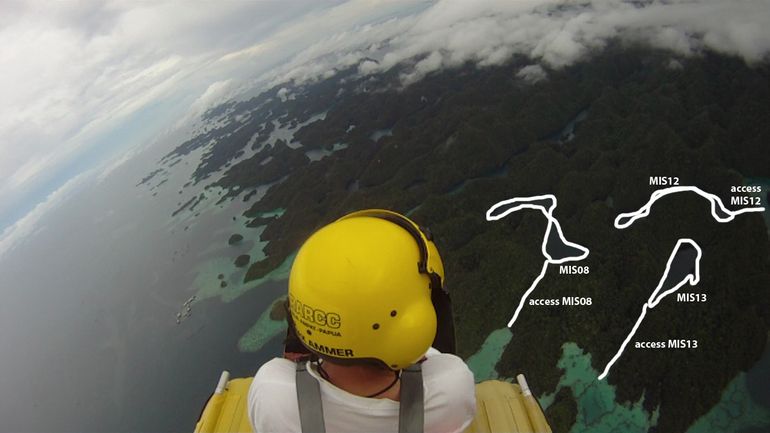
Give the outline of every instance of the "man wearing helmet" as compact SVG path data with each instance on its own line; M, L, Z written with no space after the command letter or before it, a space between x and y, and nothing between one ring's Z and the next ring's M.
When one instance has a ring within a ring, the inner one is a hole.
M395 212L372 209L349 214L315 232L300 248L291 270L289 283L290 336L294 336L297 348L286 351L308 351L311 359L296 363L279 357L266 363L258 371L249 391L248 406L250 420L256 432L294 431L371 432L391 431L460 432L470 424L475 412L474 378L460 358L448 353L442 353L430 346L450 352L454 350L454 337L448 298L443 286L443 265L429 234L409 219Z

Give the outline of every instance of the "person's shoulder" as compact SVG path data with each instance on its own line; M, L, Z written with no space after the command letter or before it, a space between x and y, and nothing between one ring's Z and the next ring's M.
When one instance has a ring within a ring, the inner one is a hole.
M463 360L457 356L452 354L439 352L434 349L431 349L426 356L426 360L422 364L423 371L435 374L460 373L466 373L472 376L472 374Z
M440 389L449 392L455 392L463 394L474 394L474 378L473 374L463 360L456 355L434 351L428 353L425 360L422 364L423 375L425 383L432 383Z
M283 393L294 392L296 367L294 362L280 358L274 358L261 366L255 375L250 387L248 397L250 402L254 404L261 400L269 400L269 396L279 393Z
M473 374L462 359L454 355L435 351L427 354L426 359L422 364L424 382L426 411L426 423L430 426L425 431L447 431L456 432L463 431L472 421L476 411L475 390L475 382Z
M273 358L273 359L263 364L256 373L254 380L256 382L282 382L290 379L293 384L296 371L296 364L292 361L282 358Z
M296 364L289 360L281 358L274 358L261 366L254 377L248 393L248 414L254 431L298 431L298 414L295 384Z

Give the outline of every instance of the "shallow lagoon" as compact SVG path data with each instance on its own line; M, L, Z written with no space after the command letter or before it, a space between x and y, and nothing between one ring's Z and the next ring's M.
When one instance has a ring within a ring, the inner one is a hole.
M583 351L576 343L568 342L562 346L562 355L555 367L563 370L563 374L555 390L540 393L538 400L545 411L553 402L554 395L562 388L568 388L576 402L578 411L576 422L569 431L573 433L602 432L647 432L656 425L658 415L656 411L649 413L642 407L642 401L627 403L617 403L615 388L606 381L598 381L599 372L593 368L591 354ZM757 399L770 384L770 343L761 359L748 373L741 373L732 380L725 389L719 403L689 428L688 433L725 432L761 432L770 426L770 407ZM501 328L490 333L481 348L466 361L474 374L477 382L490 379L514 381L514 378L500 378L494 368L512 336L508 328ZM530 384L537 391L537 384Z

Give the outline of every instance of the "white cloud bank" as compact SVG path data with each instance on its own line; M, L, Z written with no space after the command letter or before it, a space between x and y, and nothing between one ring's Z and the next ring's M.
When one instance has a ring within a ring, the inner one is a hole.
M643 43L659 48L668 49L681 56L696 55L706 49L742 57L749 64L767 60L770 49L770 5L767 0L744 0L724 1L710 0L629 2L618 0L570 1L549 1L443 0L422 12L403 18L364 26L317 41L299 54L286 65L267 75L275 83L289 78L301 82L327 76L333 69L359 64L359 73L370 74L385 71L402 62L418 57L422 57L403 78L407 84L441 68L458 66L466 62L472 62L482 67L504 63L515 54L524 55L551 68L560 68L574 63L593 50L603 48L611 38ZM535 68L522 73L532 79Z
M93 171L87 171L76 176L70 179L63 185L50 194L22 218L0 231L0 258L13 249L22 243L36 232L45 228L39 223L49 211L58 207L66 201L91 180L94 174Z
M214 81L226 81L233 70L215 66L216 60L225 54L245 47L272 34L285 22L318 7L312 2L229 2L207 3L111 1L103 2L62 2L5 0L0 15L0 176L0 230L17 219L22 209L30 209L73 176L92 167L82 165L96 154L119 157L121 143L131 143L133 131L124 127L133 117L158 104L189 104ZM176 117L167 119L170 126L178 119L178 111Z
M8 225L18 221L20 206L31 208L85 168L72 169L98 146L110 146L125 130L131 116L157 105L175 101L176 111L165 110L168 126L201 114L208 107L243 90L249 83L276 84L292 80L299 82L332 76L338 69L357 65L361 74L375 74L403 62L417 60L402 77L407 85L436 70L472 62L481 67L502 64L516 54L532 57L532 64L517 73L525 81L545 79L548 68L561 68L604 46L610 38L646 43L687 57L708 49L739 56L751 64L767 60L770 45L770 5L767 0L622 1L618 0L565 1L533 0L444 0L433 3L418 1L359 0L340 3L305 1L215 2L211 3L110 1L97 3L5 0L0 17L0 216L2 239L9 239Z
M318 2L314 0L194 3L177 1L143 2L116 0L100 2L50 2L42 0L4 0L0 17L0 194L0 250L6 251L21 238L35 231L29 228L58 202L64 183L98 164L105 166L100 180L128 159L133 148L165 129L182 124L242 89L244 84L307 47L311 42L368 22L377 22L405 7L413 7L413 2L355 2L335 8L341 1ZM287 28L307 30L293 34L283 31ZM268 47L257 58L258 46Z

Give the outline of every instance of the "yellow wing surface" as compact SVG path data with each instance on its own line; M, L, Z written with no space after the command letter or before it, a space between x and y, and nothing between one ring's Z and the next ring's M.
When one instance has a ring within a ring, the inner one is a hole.
M552 432L538 403L530 393L522 375L518 379L521 385L495 380L486 381L476 385L477 414L470 426L466 429L466 433L490 433L494 432L517 433L548 433ZM253 378L240 378L227 381L230 375L224 372L215 392L207 403L195 428L195 433L227 433L232 432L253 433L251 428L246 409L248 390Z
M552 431L539 404L531 394L522 375L518 376L519 385L496 380L491 380L476 384L476 401L477 407L476 416L465 432L470 433L510 432L533 433L551 433Z
M225 371L221 374L219 385L207 403L195 428L194 433L218 433L233 432L252 433L252 429L246 412L248 391L253 377L232 379L228 381L229 373Z

